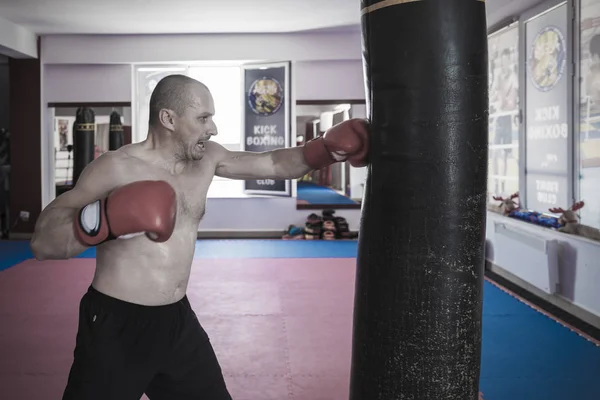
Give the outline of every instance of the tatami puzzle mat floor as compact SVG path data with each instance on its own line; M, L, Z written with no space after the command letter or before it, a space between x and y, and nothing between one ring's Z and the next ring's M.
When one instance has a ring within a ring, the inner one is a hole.
M356 242L287 241L273 240L198 241L188 295L201 322L211 337L232 394L236 400L343 400L348 398ZM79 300L90 284L94 268L93 249L72 261L32 261L27 242L0 242L0 289L0 398L14 400L60 400L72 358ZM481 387L485 400L599 400L600 394L600 347L486 281L485 285Z

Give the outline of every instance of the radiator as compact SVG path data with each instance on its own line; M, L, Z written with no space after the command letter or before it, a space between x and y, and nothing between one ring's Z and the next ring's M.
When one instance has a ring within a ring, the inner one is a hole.
M518 227L500 222L494 222L493 258L492 262L496 265L547 293L552 295L558 291L559 279L558 263L559 255L559 244L557 240L543 238Z

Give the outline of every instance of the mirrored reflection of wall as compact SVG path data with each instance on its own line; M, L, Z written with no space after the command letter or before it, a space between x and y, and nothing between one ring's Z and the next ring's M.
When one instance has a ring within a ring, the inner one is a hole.
M519 54L518 50L519 38L519 32L518 25L516 24L489 36L489 90L490 112L489 116L488 189L488 200L493 201L494 196L507 197L519 191L520 162L519 157L519 132L520 128L519 113L520 102L519 93Z
M360 208L365 177L364 168L354 168L348 162L334 164L318 171L313 171L297 181L297 209L350 208ZM313 139L321 136L330 128L348 119L365 117L365 105L333 102L329 103L319 102L304 102L296 106L297 145L300 146Z
M57 190L57 195L71 188L73 175L73 160L74 156L73 141L73 127L75 122L77 110L80 106L71 105L64 107L50 107L50 114L53 115L54 160L55 176L55 183ZM110 116L113 111L119 113L124 130L125 135L125 144L131 142L131 106L108 107L104 106L102 107L90 107L94 110L95 116L95 157L99 156L103 153L109 150L109 138ZM81 107L89 107L88 105L81 105Z
M578 190L576 194L577 199L585 202L585 206L580 210L581 223L600 229L600 0L581 0L580 43L580 78L579 121L579 141L575 143L576 166L575 183Z

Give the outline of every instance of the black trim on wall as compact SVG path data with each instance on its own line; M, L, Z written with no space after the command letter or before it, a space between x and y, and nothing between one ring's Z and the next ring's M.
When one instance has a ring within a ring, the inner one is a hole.
M336 209L361 209L361 204L297 204L296 209L299 210L315 210Z
M89 107L91 108L96 107L131 107L131 102L49 102L48 105L49 108L68 108Z
M353 100L298 100L296 101L296 105L320 105L341 104L352 104L350 105L359 104L366 104L366 100L355 99L351 99Z

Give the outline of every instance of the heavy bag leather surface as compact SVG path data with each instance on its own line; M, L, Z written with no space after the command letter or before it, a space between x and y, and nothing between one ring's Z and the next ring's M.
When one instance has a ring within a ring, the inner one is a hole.
M124 142L124 136L123 127L121 121L121 116L115 111L113 111L110 116L109 135L109 150L111 151L116 150L123 146Z
M477 400L479 384L486 205L488 126L487 36L485 3L477 0L444 0L400 1L361 1L364 64L367 94L367 108L372 125L372 143L362 211L357 265L350 400Z
M76 119L74 124L73 141L74 154L73 165L73 186L75 185L85 167L94 160L95 152L95 114L92 108L85 107L77 108L76 115Z

